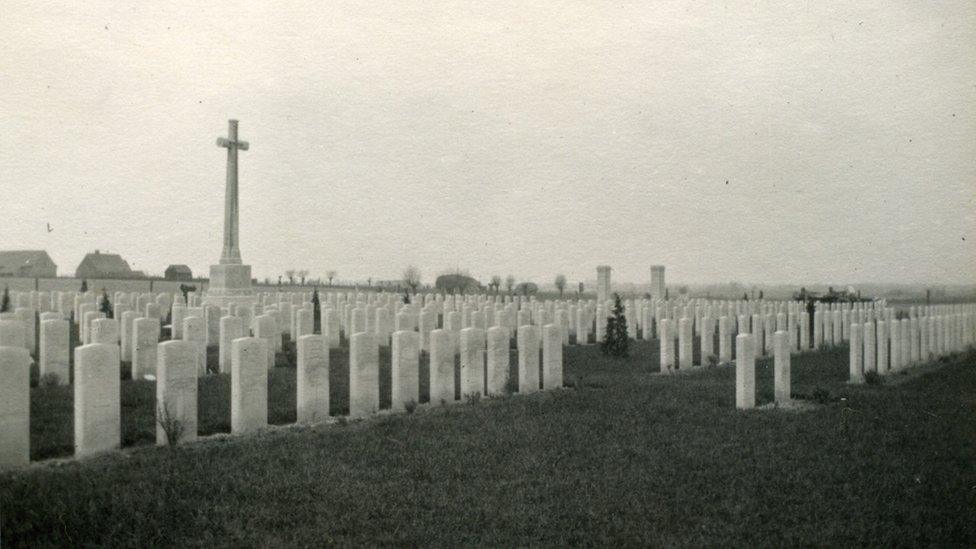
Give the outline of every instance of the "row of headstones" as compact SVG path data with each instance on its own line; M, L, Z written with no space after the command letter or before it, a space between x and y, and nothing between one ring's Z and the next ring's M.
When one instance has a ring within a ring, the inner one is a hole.
M119 348L102 328L112 324L112 319L98 319L92 324L94 342L76 348L74 366L74 435L76 458L119 448L121 443ZM157 445L197 439L197 379L200 374L199 349L188 340L173 340L158 344L155 362ZM29 354L18 341L0 341L0 373L5 381L0 386L0 469L29 463ZM231 433L249 433L267 427L268 401L269 342L263 337L242 337L231 340ZM477 395L498 395L505 392L509 374L510 349L508 332L499 326L487 329L471 328L461 329L459 341L461 398ZM563 386L562 343L559 328L551 324L544 327L524 326L518 329L518 392L525 394ZM329 345L326 336L309 334L297 338L297 422L316 423L329 417ZM379 411L379 346L373 334L362 332L351 334L349 352L349 416L366 417ZM412 331L396 331L391 338L392 410L398 413L419 402L420 334ZM455 403L455 348L451 332L439 328L430 334L429 373L429 392L431 405Z
M850 383L863 383L868 372L876 372L881 375L903 370L913 365L965 350L976 343L976 311L952 314L865 322L851 325L849 353L850 361Z

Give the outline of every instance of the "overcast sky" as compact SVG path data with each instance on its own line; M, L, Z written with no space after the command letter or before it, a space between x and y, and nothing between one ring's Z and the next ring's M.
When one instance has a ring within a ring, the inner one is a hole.
M334 268L340 278L398 279L407 263L419 266L426 280L457 267L485 280L494 273L549 283L561 271L573 282L595 278L595 265L612 264L615 280L646 282L651 264L666 264L669 283L720 281L809 283L906 282L966 283L976 281L976 6L974 2L523 2L188 2L183 5L115 2L55 3L6 1L0 19L0 249L47 249L62 273L72 273L84 254L96 248L121 253L134 268L160 274L169 263L185 263L200 274L220 256L226 150L214 144L234 117L251 148L240 156L241 252L256 277L275 277L289 268L308 268L314 277Z

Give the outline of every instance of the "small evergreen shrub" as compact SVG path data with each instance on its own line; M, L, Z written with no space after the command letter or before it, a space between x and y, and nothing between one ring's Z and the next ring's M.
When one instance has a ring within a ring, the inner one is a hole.
M884 379L877 371L867 371L864 375L865 383L869 385L879 385L883 383Z
M614 305L611 315L606 318L606 332L604 341L601 344L601 349L604 355L616 358L621 358L629 356L629 343L627 331L627 322L624 313L624 309L619 294L614 293Z

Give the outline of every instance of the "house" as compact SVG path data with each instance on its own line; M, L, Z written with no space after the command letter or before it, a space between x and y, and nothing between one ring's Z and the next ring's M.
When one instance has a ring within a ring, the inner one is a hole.
M32 278L49 277L56 277L56 265L44 250L13 250L11 251L0 251L0 276L7 277L28 277Z
M92 253L87 254L78 267L75 274L76 278L90 278L94 279L105 278L139 278L141 274L132 271L128 264L119 254L105 253L101 253L100 250L96 250Z
M172 264L165 270L164 277L167 280L192 280L192 271L187 265L181 264Z

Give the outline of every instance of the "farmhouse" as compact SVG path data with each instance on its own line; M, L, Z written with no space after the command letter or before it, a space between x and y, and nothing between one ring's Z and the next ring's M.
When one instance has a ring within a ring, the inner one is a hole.
M101 253L100 250L96 250L92 253L87 254L77 268L75 276L78 278L126 278L141 277L142 273L132 271L128 264L119 254Z
M44 250L13 250L11 251L0 251L0 276L7 277L56 277L56 265Z

